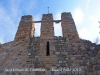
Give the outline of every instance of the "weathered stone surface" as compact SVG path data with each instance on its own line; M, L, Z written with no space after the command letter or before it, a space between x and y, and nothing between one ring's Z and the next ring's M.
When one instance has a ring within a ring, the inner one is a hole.
M75 60L75 57L71 57L71 60Z
M33 21L32 16L30 15L26 16L24 16L22 17L19 25L18 30L15 37L15 41L19 41L23 40L28 39L31 37L33 37L34 29L34 25L32 21Z
M98 72L98 75L100 75L100 69Z
M10 75L10 72L6 72L6 75Z
M63 63L63 61L61 60L57 63Z
M0 73L3 73L5 71L1 70L0 69Z
M97 67L96 65L95 70L100 70L100 65L98 66Z
M79 48L82 50L86 50L87 49L83 46Z
M60 55L60 52L55 52L56 55Z
M16 73L14 72L12 72L12 75L16 75Z
M66 67L67 66L63 63L59 65L62 67Z
M75 56L75 59L78 60L82 60L84 59L80 56Z
M42 18L41 29L41 36L39 37L34 37L34 20L33 22L32 16L23 16L19 24L18 30L16 34L15 39L14 41L3 44L0 45L0 75L18 75L16 74L21 75L60 75L60 73L62 73L62 75L71 75L71 73L78 75L77 74L79 73L77 72L73 72L69 71L65 73L67 74L61 72L56 71L52 72L48 71L45 72L43 71L25 72L8 72L4 73L4 69L7 68L44 68L50 70L51 67L57 68L72 67L78 67L82 69L81 73L80 71L79 74L81 75L85 75L86 72L87 74L88 75L95 75L100 74L100 45L93 44L92 42L85 40L79 39L78 34L76 29L75 24L72 17L70 13L62 13L61 18L61 23L63 36L54 36L53 18L52 14L44 14ZM96 47L95 48L91 50L92 47Z
M52 75L51 72L52 71L47 71L46 70L45 75Z

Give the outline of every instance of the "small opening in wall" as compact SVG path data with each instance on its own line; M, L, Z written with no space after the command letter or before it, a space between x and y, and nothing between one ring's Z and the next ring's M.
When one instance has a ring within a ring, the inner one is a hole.
M62 28L61 23L54 23L54 36L62 36Z
M41 27L41 23L35 23L35 28L34 35L35 37L39 37L40 35Z
M47 41L46 50L46 56L50 56L50 50L49 45L49 41Z

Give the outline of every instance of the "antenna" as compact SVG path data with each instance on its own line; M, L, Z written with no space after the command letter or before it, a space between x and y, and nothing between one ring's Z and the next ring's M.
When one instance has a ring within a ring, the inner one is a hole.
M48 15L49 13L49 6L48 8Z

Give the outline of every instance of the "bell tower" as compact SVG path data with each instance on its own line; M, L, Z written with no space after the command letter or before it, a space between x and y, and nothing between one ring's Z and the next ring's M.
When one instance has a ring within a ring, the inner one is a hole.
M53 38L54 34L53 19L53 18L52 14L43 14L41 25L41 38L50 38L48 39Z
M26 15L28 16L22 16L21 21L20 21L18 29L15 37L14 41L20 41L25 40L23 41L28 40L29 40L31 36L31 39L34 35L34 26L33 19L31 15Z
M43 14L41 24L41 28L40 41L40 51L42 52L42 56L51 56L52 54L52 50L56 49L54 47L53 40L54 42L54 31L53 22L53 18L52 14Z
M78 41L79 39L78 33L76 28L75 23L72 17L71 13L68 12L68 13L65 12L61 14L61 23L62 29L63 37L67 37L68 38L70 43L72 43Z

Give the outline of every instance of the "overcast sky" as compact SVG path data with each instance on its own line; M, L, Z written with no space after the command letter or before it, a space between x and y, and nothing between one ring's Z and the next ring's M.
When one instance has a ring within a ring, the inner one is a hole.
M49 5L49 12L53 14L53 18L57 20L61 19L61 13L64 12L71 12L75 22L79 36L80 38L90 40L93 42L98 37L100 38L99 30L100 30L98 21L100 21L100 0L0 0L0 42L3 43L11 41L13 41L18 27L21 16L26 15L32 15L35 21L36 20L41 20L42 14L47 14L48 12L47 8ZM62 35L61 28L60 24L54 24L55 30L55 34L56 36L60 36ZM35 36L39 36L40 34L40 27L39 29L40 24L35 24Z

